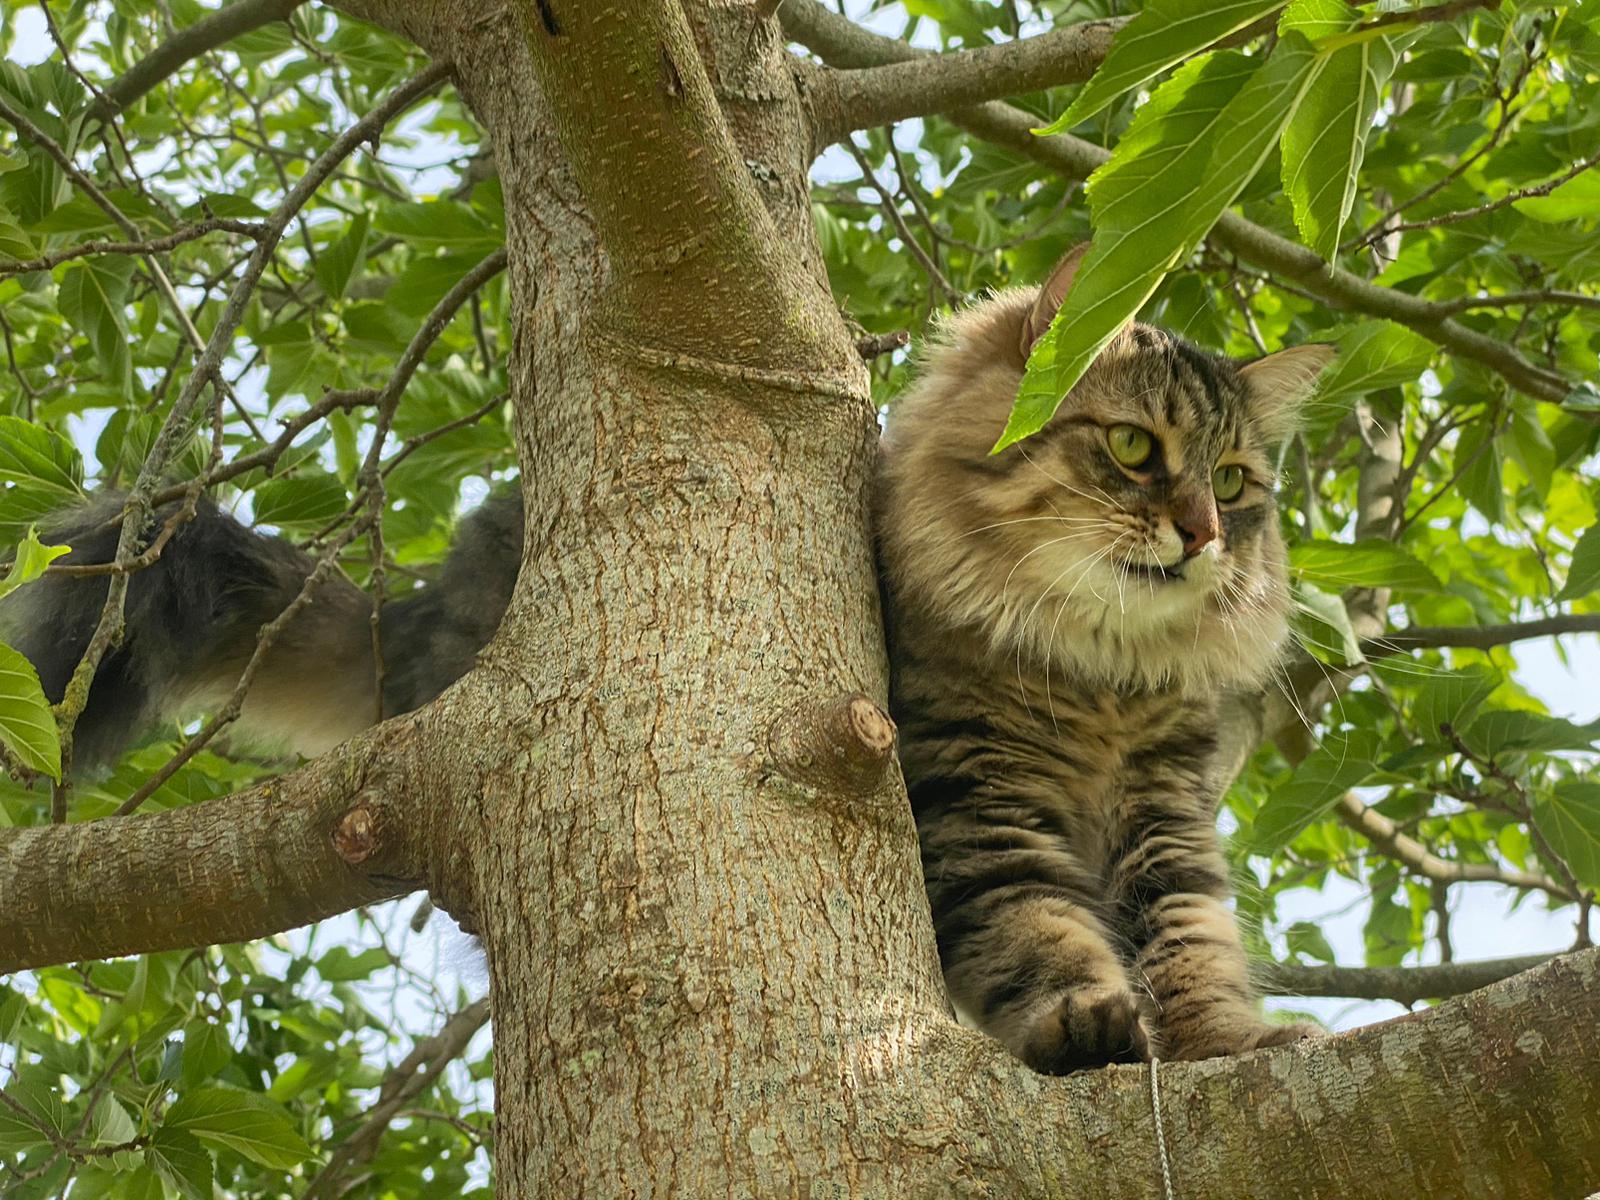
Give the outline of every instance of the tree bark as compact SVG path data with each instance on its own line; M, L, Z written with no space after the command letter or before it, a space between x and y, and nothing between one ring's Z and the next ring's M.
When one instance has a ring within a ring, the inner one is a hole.
M504 186L518 327L511 372L528 523L521 576L503 627L475 670L425 711L372 734L414 723L401 802L427 832L427 880L449 908L476 921L489 958L496 1041L496 1193L501 1196L1147 1197L1161 1194L1152 1084L1180 1197L1581 1197L1600 1182L1600 953L1577 953L1415 1017L1315 1043L1200 1064L1116 1067L1059 1080L1039 1076L948 1017L909 808L880 723L886 677L866 501L877 433L865 375L839 318L821 302L813 233L797 224L808 153L794 75L774 50L770 3L660 4L530 0L487 12L457 1L352 0L349 6L456 62L459 85L489 133ZM313 814L362 793L338 755L304 773ZM710 162L717 178L702 196L730 226L697 238L672 189L692 186ZM367 842L342 816L304 856L348 864ZM633 105L630 122L586 107ZM670 207L654 231L645 208ZM749 337L771 321L769 345Z

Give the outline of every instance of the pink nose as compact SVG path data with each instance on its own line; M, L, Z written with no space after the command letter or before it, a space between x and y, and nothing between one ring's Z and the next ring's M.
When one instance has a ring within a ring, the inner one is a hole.
M1219 531L1217 514L1214 506L1207 501L1180 508L1172 514L1173 527L1182 540L1184 556L1188 558L1198 554L1209 544L1217 538Z

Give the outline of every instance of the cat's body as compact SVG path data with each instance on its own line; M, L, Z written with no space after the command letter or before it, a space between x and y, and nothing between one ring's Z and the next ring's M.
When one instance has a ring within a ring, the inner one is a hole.
M995 457L988 454L1016 397L1028 353L1064 294L1076 262L1068 261L1046 289L1003 293L955 317L926 359L919 382L891 408L877 500L891 645L892 701L947 983L958 1011L1037 1069L1054 1073L1114 1060L1209 1057L1305 1036L1305 1028L1267 1024L1256 1012L1215 829L1217 708L1228 688L1259 684L1274 664L1285 635L1288 597L1266 446L1284 432L1287 413L1307 389L1328 352L1308 347L1241 369L1154 329L1131 325L1115 338L1041 433ZM1148 434L1153 454L1138 470L1118 463L1107 445L1110 429ZM1226 464L1248 480L1231 502L1216 501L1213 476Z
M1216 706L1227 687L1259 683L1277 659L1288 601L1265 447L1289 429L1295 400L1309 388L1326 348L1286 352L1242 370L1154 330L1132 325L1101 355L1043 433L997 457L987 454L1015 398L1029 350L1071 282L1070 261L1040 290L1006 293L957 316L890 418L878 493L896 719L947 981L957 1008L1039 1070L1057 1072L1123 1058L1212 1056L1305 1035L1303 1028L1267 1025L1255 1012L1214 830ZM295 598L314 561L287 541L252 532L206 501L153 565L129 578L126 638L104 660L76 733L79 766L108 761L158 721L218 706L229 696L263 626ZM493 499L465 520L439 579L383 608L384 715L423 705L466 670L499 623L516 578L522 539L521 500ZM277 638L245 702L241 723L247 742L314 756L377 720L368 596L337 575ZM99 618L107 580L49 576L0 603L0 633L36 664L50 700L58 700ZM73 545L68 565L111 561L122 499L108 495L46 523L44 540ZM1146 430L1157 446L1153 469L1132 471L1107 458L1108 428ZM1218 506L1206 481L1224 460L1249 474L1248 497ZM146 544L172 508L153 518Z
M257 631L294 601L316 561L287 540L248 529L204 498L151 566L130 574L124 607L126 634L104 657L75 733L75 762L88 769L106 763L160 722L217 709L227 701L255 647ZM370 596L335 572L273 642L244 701L236 736L247 745L315 757L377 720ZM426 703L467 670L499 624L516 578L523 536L520 495L491 498L461 523L453 550L434 582L395 598L382 609L383 713L392 716ZM48 700L58 702L99 621L108 586L107 577L46 576L0 602L0 636L34 663ZM39 532L46 543L72 545L65 566L112 562L118 536L123 497L110 493L54 515ZM180 505L177 501L156 511L141 545L148 544Z

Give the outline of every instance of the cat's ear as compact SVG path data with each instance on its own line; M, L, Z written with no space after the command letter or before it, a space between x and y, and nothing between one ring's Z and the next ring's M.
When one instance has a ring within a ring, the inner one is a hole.
M1029 357L1036 342L1046 333L1069 290L1082 259L1091 246L1086 241L1070 249L1057 264L1042 285L1038 298L1023 325L1020 338L1020 350L1024 361Z
M1319 375L1338 353L1333 345L1315 343L1285 349L1248 363L1239 370L1247 387L1258 421L1270 440L1277 441L1288 437L1296 429L1301 408L1313 393Z

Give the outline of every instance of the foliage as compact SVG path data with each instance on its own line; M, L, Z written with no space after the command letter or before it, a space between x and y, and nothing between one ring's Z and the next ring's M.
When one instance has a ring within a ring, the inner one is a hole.
M1422 23L1380 18L1377 5L1150 0L1093 83L1018 98L1037 122L1112 152L1087 187L937 117L855 137L929 266L910 253L856 166L835 151L816 173L814 220L839 304L870 333L923 332L930 318L986 288L1037 281L1066 247L1098 234L1064 318L1040 346L1012 434L1038 427L1098 345L1133 312L1239 357L1312 340L1340 345L1304 434L1285 449L1283 498L1307 652L1282 685L1311 728L1258 752L1227 799L1245 911L1260 925L1259 950L1319 960L1333 952L1318 924L1279 916L1293 892L1347 881L1371 897L1365 956L1374 965L1416 958L1442 932L1450 884L1374 844L1338 815L1351 795L1445 864L1551 881L1540 901L1561 908L1600 885L1600 794L1589 775L1598 727L1551 716L1518 676L1518 647L1435 646L1391 655L1376 634L1412 626L1460 627L1600 611L1596 395L1588 389L1600 347L1600 170L1547 187L1600 148L1600 9L1516 0ZM0 588L27 587L52 555L30 532L44 514L88 490L130 485L195 370L196 348L217 330L229 291L274 211L334 138L424 65L417 52L376 29L310 4L185 66L109 122L98 97L165 35L140 4L108 0L49 6L68 56L0 68L0 99L62 148L154 252L104 250L128 231L31 139L0 134L0 545L20 547ZM503 405L512 315L505 279L493 277L442 325L379 447L381 537L350 534L371 500L375 404L429 311L506 240L499 186L465 106L446 89L389 124L380 144L343 160L298 214L225 344L225 389L184 421L165 479L207 477L239 517L330 553L360 583L381 559L390 596L416 583L447 549L457 513L516 469ZM407 965L397 922L340 922L340 947L326 935L37 971L0 988L0 1163L9 1197L296 1195L360 1123L408 1029L431 1027L464 1002ZM1228 209L1395 295L1459 305L1455 320L1573 384L1570 396L1532 398L1483 362L1440 351L1433 329L1331 306L1242 260L1214 234ZM345 1196L456 1196L481 1183L486 1054L409 1101ZM55 728L31 672L0 652L0 742L17 777L0 780L0 826L49 820ZM1106 0L902 0L917 44L957 50L1112 13ZM164 764L194 727L165 729L102 777L72 780L70 819L106 816ZM145 801L158 810L222 795L281 765L228 756L225 743L197 754ZM901 353L873 363L875 394L889 404L910 370ZM1276 14L1276 30L1219 49L1215 42ZM206 15L194 0L163 6L178 28ZM4 10L0 44L12 46L24 10ZM227 470L295 432L255 468Z

